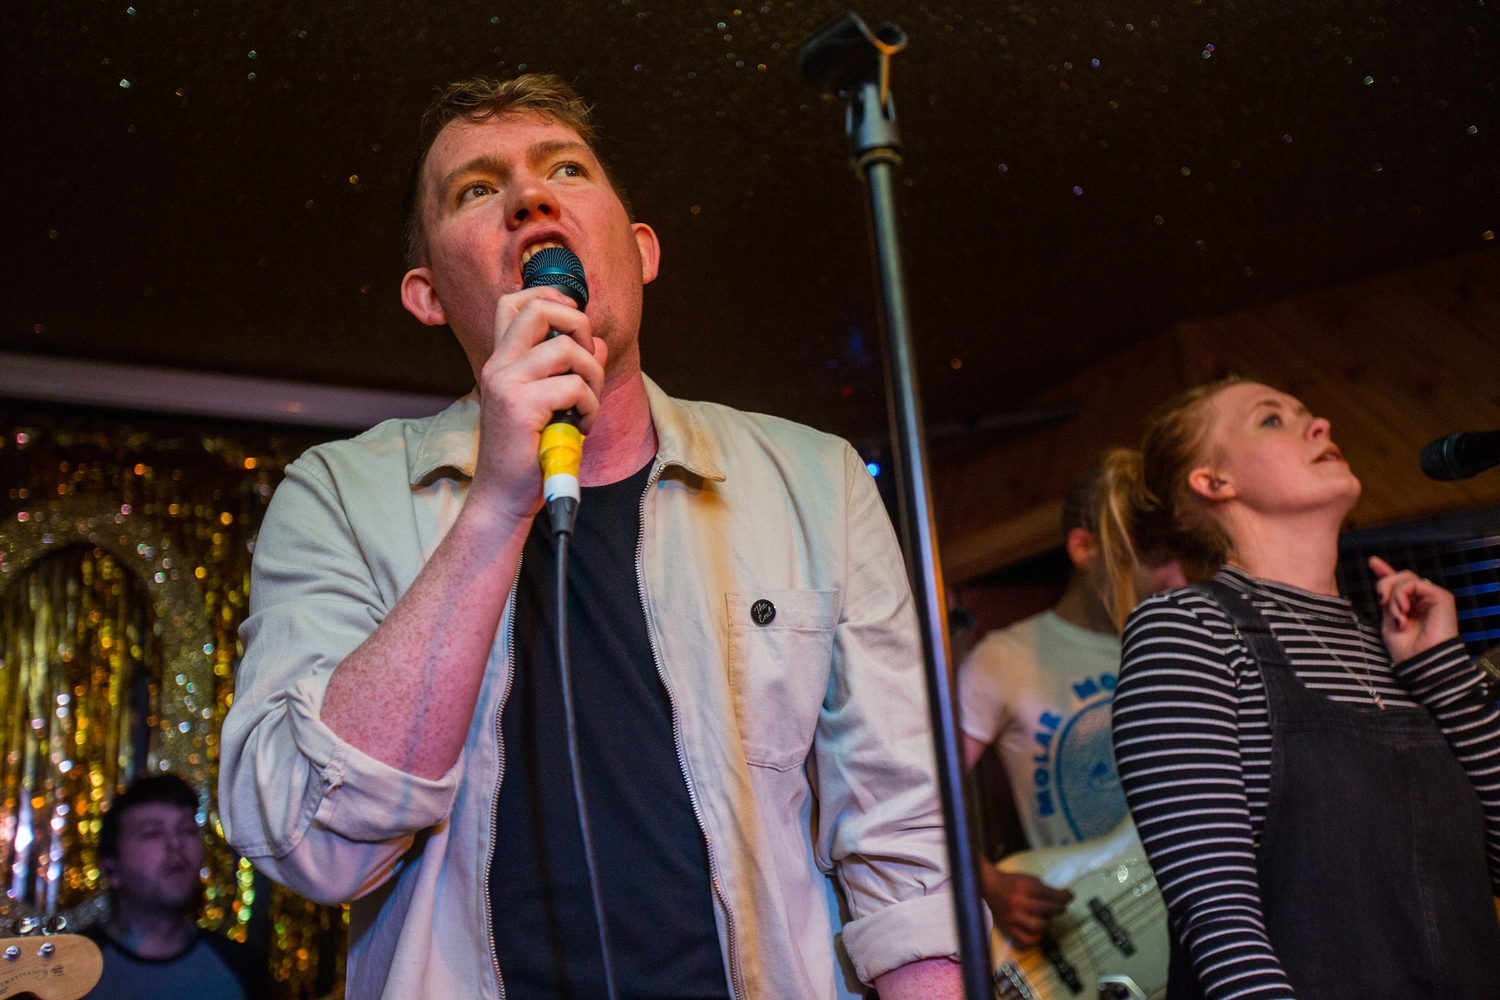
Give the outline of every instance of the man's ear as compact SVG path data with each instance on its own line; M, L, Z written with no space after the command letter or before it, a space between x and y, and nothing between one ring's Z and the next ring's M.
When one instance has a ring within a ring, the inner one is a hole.
M632 228L640 253L642 264L642 284L653 282L658 273L660 257L660 243L652 227L644 223L632 223Z
M117 866L116 859L100 856L97 860L105 885L112 890L118 888L117 881Z
M430 326L444 325L447 321L446 316L433 283L430 270L425 267L419 267L406 272L401 285L401 296L404 307L421 322Z
M1216 471L1206 466L1192 469L1187 478L1188 484L1195 493L1213 502L1221 502L1236 498L1239 493L1233 483L1219 475Z
M1083 527L1074 527L1069 531L1065 540L1065 547L1070 560L1077 567L1087 567L1093 562L1099 551L1098 540L1096 534Z

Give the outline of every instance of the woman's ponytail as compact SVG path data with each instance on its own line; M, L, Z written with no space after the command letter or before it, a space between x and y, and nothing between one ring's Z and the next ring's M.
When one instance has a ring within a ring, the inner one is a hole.
M1180 561L1189 579L1201 579L1218 571L1233 552L1229 536L1210 512L1210 503L1189 487L1188 474L1205 459L1201 452L1207 429L1206 403L1222 389L1251 380L1233 376L1190 389L1169 400L1149 418L1141 450L1117 448L1104 455L1101 465L1099 528L1106 591L1100 596L1120 628L1137 602L1134 566L1157 567L1174 558Z
M1142 453L1133 449L1116 448L1103 455L1100 466L1099 512L1097 532L1101 555L1104 592L1100 595L1117 628L1122 630L1126 619L1138 600L1135 584L1135 566L1143 562L1156 566L1172 557L1154 558L1158 553L1150 553L1151 558L1144 558L1136 540L1137 528L1151 502L1144 483Z
M1227 532L1211 512L1211 502L1194 491L1187 480L1192 470L1208 459L1203 453L1208 429L1208 402L1226 388L1253 380L1232 375L1185 391L1165 403L1148 420L1142 447L1142 477L1152 507L1138 524L1137 544L1169 550L1182 562L1190 575L1207 576L1217 572L1232 555L1232 542Z

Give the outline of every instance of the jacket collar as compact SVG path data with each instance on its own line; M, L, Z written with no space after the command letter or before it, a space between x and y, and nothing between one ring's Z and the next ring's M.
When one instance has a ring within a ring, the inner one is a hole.
M698 419L688 406L666 394L652 379L643 375L650 410L658 441L657 458L662 467L679 466L700 478L720 482L727 479L714 458L714 450Z
M479 394L477 388L428 421L424 429L418 431L416 445L409 453L409 484L415 487L427 485L438 471L448 469L467 479L472 477L476 463L480 412ZM658 439L657 459L663 467L680 466L692 474L707 480L724 481L726 477L715 460L712 447L698 419L687 406L669 396L648 377L643 375L651 415Z
M417 424L414 434L416 446L408 451L409 484L415 487L427 485L438 471L446 469L456 472L463 478L472 478L476 462L480 406L478 387L424 423Z

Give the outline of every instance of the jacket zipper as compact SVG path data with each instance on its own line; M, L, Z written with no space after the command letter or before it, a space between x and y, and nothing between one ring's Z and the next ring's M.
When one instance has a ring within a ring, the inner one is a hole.
M654 666L666 692L671 709L674 747L689 796L695 819L704 838L710 868L711 884L724 912L728 938L731 994L737 1000L743 996L733 917L725 891L719 877L714 849L687 766L681 743L677 703L667 676L662 666L652 625L645 585L643 564L646 503L652 489L665 467L659 464L651 473L641 499L639 509L639 530L636 559L638 589Z
M499 966L497 947L494 935L492 903L488 882L496 847L495 817L498 804L498 797L506 763L501 727L503 711L513 685L515 670L515 631L514 600L521 573L521 562L524 558L524 552L518 562L517 568L505 609L509 614L507 657L508 673L505 686L496 710L494 728L497 743L498 763L497 774L489 817L489 832L487 858L485 867L484 906L488 942L500 1000L505 1000L507 994Z

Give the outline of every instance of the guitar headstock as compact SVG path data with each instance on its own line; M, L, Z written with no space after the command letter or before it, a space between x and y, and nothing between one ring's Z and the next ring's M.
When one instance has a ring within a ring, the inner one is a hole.
M38 934L0 939L0 1000L29 993L43 1000L77 1000L93 989L102 974L103 960L98 947L87 937L65 934Z

